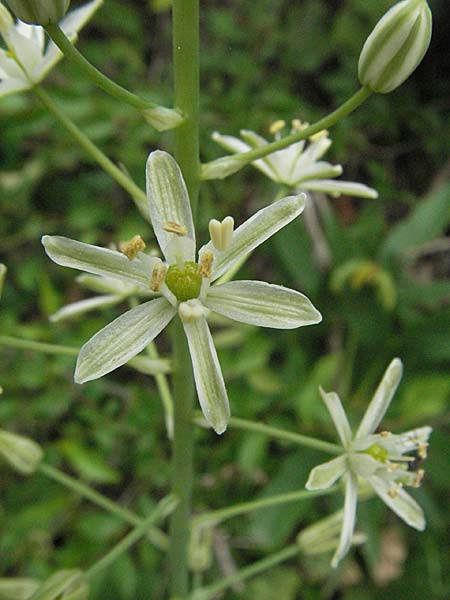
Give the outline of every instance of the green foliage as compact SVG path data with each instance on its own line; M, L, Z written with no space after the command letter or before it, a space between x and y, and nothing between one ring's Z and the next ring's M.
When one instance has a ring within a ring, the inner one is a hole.
M398 522L374 499L359 506L359 529L368 534L368 542L339 573L329 570L329 556L275 569L249 583L244 591L231 591L227 598L329 598L337 588L346 600L408 599L412 597L443 598L450 564L444 551L446 511L441 499L448 493L444 424L448 415L450 340L448 234L450 187L441 184L448 174L450 123L445 108L449 94L447 38L444 21L447 2L434 0L435 32L430 51L415 76L391 96L375 96L331 132L333 158L344 165L346 178L364 182L379 190L380 200L317 199L316 209L333 261L323 266L303 219L291 224L250 259L239 274L242 279L271 272L274 282L302 290L325 315L322 325L291 332L276 332L222 323L213 328L234 414L320 437L334 436L316 387L338 390L356 418L362 414L382 372L393 356L402 356L407 371L385 426L397 432L429 422L433 427L426 483L417 495L430 520L424 535L402 529L401 548L408 555L397 576L382 585L373 577L382 547L380 533ZM152 249L152 233L124 192L81 151L31 94L10 96L0 102L0 261L8 267L0 305L0 334L79 347L96 331L123 311L121 305L76 321L48 324L47 317L63 304L87 297L72 273L48 262L39 241L42 234L62 234L105 247L139 233ZM208 137L213 130L235 134L243 127L265 134L274 119L316 119L356 91L356 63L361 45L376 20L393 2L356 0L346 2L263 0L255 11L254 2L213 2L202 5L202 160L217 158L221 151ZM141 515L149 512L170 486L169 451L162 406L153 380L126 368L82 387L73 385L74 358L0 348L0 428L32 437L48 451L45 457ZM0 464L0 575L47 579L56 569L85 568L126 533L125 524L41 476L21 479ZM201 430L197 434L195 509L200 512L303 487L310 468L322 460L322 455L233 430L220 438ZM166 1L148 2L109 0L80 38L80 48L99 68L126 87L154 101L170 105L170 20ZM172 142L148 127L139 114L95 89L65 62L49 76L45 87L66 113L143 187L145 160L150 150ZM342 505L339 497L264 509L220 526L219 549L242 566L290 543L301 528ZM144 540L94 582L92 596L98 600L164 598L168 576L160 553ZM203 187L199 225L205 229L209 218L234 213L239 223L256 209L269 204L278 190L249 166L234 177ZM205 580L222 575L223 563L216 561ZM169 355L169 339L163 337L158 342L161 355Z

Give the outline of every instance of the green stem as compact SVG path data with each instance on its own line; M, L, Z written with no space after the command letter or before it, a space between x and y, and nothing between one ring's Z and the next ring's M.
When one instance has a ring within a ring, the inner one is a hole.
M242 153L237 153L232 156L236 159L236 165L235 169L228 169L225 176L230 175L238 170L244 165L269 155L276 151L281 150L296 142L303 140L323 130L331 127L360 106L371 94L371 93L366 87L361 87L356 93L337 109L317 122L298 132L275 141ZM203 178L208 180L207 171L217 170L212 167L218 166L222 163L229 164L229 157L226 156L202 165L202 170L204 174Z
M169 495L158 503L158 505L151 515L145 519L132 531L105 555L85 572L86 579L92 579L101 571L107 568L117 560L120 556L126 552L142 537L146 534L148 529L155 523L162 519L169 514L176 508L177 500L174 496Z
M139 110L143 110L157 108L156 104L138 96L132 93L107 77L94 66L79 52L59 26L58 24L48 24L46 28L47 33L63 53L68 61L72 63L100 88L120 101L128 104Z
M247 514L256 510L266 508L273 506L305 500L315 497L331 494L336 492L341 488L337 485L324 490L311 491L303 490L290 492L254 501L239 504L223 509L213 511L197 516L192 519L192 526L211 525L216 525L220 522L238 515Z
M270 436L283 441L287 441L302 446L318 450L335 455L339 455L343 453L342 447L336 444L327 442L311 437L287 431L281 429L247 420L234 417L230 417L229 427L259 433ZM194 421L199 425L204 425L204 421L197 416Z
M208 586L198 589L191 595L190 600L208 600L219 592L258 574L265 571L270 568L290 559L296 556L301 550L297 544L292 544L279 552L271 555L243 569Z
M194 384L190 356L185 335L180 320L176 319L172 327L172 333L174 357L173 371L174 429L172 464L172 493L181 501L172 516L170 530L171 594L177 598L187 598L189 586L188 549L190 531L191 504L194 472L193 460L194 448L192 414L194 395ZM187 186L194 218L197 210L199 179L199 0L172 0L173 36L174 86L175 107L183 114L185 119L182 125L175 130L175 157L180 167Z
M148 219L147 199L146 194L133 180L113 163L60 109L48 94L44 90L41 86L35 85L33 89L35 93L53 116L71 135L89 156L95 160L113 179L131 195L141 213Z
M125 522L138 527L144 523L144 519L131 511L119 505L101 494L91 487L45 463L41 463L38 468L38 471L47 477L55 481L110 513L118 517ZM147 535L149 540L157 547L162 550L167 551L168 547L168 541L167 536L157 528L153 527L148 529Z
M63 355L76 357L79 353L80 349L78 348L56 344L37 342L30 340L21 339L8 336L0 336L0 345L26 350L36 351L48 354ZM141 356L137 356L129 361L126 365L139 372L154 376L162 374L165 372L170 372L171 367L169 362L165 359L151 359Z

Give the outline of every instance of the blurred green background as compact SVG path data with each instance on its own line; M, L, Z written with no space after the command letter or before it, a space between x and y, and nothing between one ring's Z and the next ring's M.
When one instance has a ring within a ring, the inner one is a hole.
M415 74L395 93L375 96L331 132L334 143L327 158L344 166L344 178L365 183L379 190L379 200L317 198L319 217L332 260L324 265L318 259L302 220L296 221L263 246L239 273L297 288L308 295L325 316L320 326L285 332L220 326L215 332L234 414L334 441L334 429L318 395L318 385L340 391L356 423L391 357L400 356L406 365L404 379L382 427L398 432L428 423L434 427L424 486L413 493L427 513L428 529L421 535L405 526L376 499L360 504L357 527L370 537L336 572L329 568L329 554L318 560L295 560L249 582L244 589L227 593L226 598L281 600L329 598L346 600L444 598L449 567L447 518L448 506L448 402L450 394L450 247L447 236L450 220L450 67L446 0L433 0L434 32L431 48ZM122 189L89 160L30 93L0 100L0 259L9 269L0 309L0 334L78 347L122 310L121 306L74 321L50 324L46 317L65 304L89 295L75 282L75 272L58 267L47 259L40 243L41 234L58 234L105 246L138 233L151 242L151 230ZM201 6L202 160L211 160L222 153L209 137L213 130L236 135L244 127L266 135L273 120L298 118L313 121L341 103L357 89L356 66L360 48L379 17L393 4L388 0L270 0L231 2L214 0ZM105 494L138 511L148 511L169 489L169 452L162 409L153 380L126 367L83 387L73 385L74 359L0 348L0 427L32 437L45 447L48 461L94 485ZM22 479L1 463L0 468L0 576L26 575L43 579L56 569L88 566L128 530L123 523L40 476ZM201 511L303 487L311 467L325 459L322 454L277 443L263 437L229 430L222 438L201 430L197 432L195 510ZM105 73L133 91L170 106L171 100L171 50L169 2L108 0L80 36L79 48ZM139 114L97 90L64 62L45 81L46 90L100 147L144 186L144 164L150 150L159 147L172 151L171 134L160 136L145 124ZM228 522L213 535L216 558L205 580L219 576L227 559L243 566L292 542L301 528L342 505L341 495L261 511ZM128 600L164 597L169 573L163 556L144 541L95 582L93 599ZM233 178L203 185L198 219L206 240L208 219L233 213L238 223L273 199L278 189L249 166ZM164 356L169 354L169 340L161 336L157 345Z

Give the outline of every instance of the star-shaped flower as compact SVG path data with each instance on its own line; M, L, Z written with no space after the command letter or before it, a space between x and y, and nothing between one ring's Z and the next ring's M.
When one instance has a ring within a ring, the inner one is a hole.
M327 489L341 477L345 475L345 490L344 517L339 546L333 558L332 565L336 566L349 550L355 525L358 491L358 477L365 479L381 499L403 520L412 527L421 531L425 528L425 519L422 509L402 487L407 486L418 487L424 474L423 469L416 469L416 463L426 457L428 442L432 429L427 426L397 435L384 431L378 434L374 433L388 408L402 376L402 362L396 357L388 367L355 435L353 435L341 402L337 394L320 392L333 420L343 447L343 455L316 467L311 472L306 485L308 490Z
M143 252L145 245L138 235L122 247L122 253L57 236L44 236L43 241L47 254L58 264L86 271L93 274L120 279L143 290L158 293L159 297L133 308L105 327L83 346L78 357L75 380L80 383L101 377L125 363L142 350L179 314L188 342L199 401L207 422L219 433L225 431L229 417L229 403L222 374L206 317L210 310L237 321L265 327L289 329L320 322L321 315L304 295L296 291L259 281L233 281L221 284L218 279L262 243L300 214L304 209L305 195L286 197L259 211L233 232L233 218L227 217L220 223L214 219L210 223L211 241L200 249L197 258L194 224L187 190L180 170L174 159L165 152L157 151L150 154L147 164L147 189L149 212L155 233L165 260L150 256Z
M327 131L323 131L311 137L307 146L305 140L294 143L261 159L255 160L252 164L269 178L278 183L299 191L321 192L335 196L343 194L360 197L373 198L379 197L376 190L362 184L345 181L335 181L334 179L342 174L343 170L341 165L333 165L328 162L320 160L332 144ZM268 144L267 140L253 131L247 130L240 130L241 139L216 132L212 135L213 140L229 151L236 153L245 152ZM276 121L270 129L276 140L281 138L281 131L285 126L285 121ZM293 120L291 134L301 130L307 126L298 120Z
M45 45L45 33L43 27L36 25L29 25L19 20L15 23L4 6L0 4L0 33L4 40L7 48L6 50L0 48L0 97L29 89L44 79L50 70L63 58L63 54L51 40ZM81 7L70 12L60 21L59 25L66 35L72 42L76 41L78 31L86 24L101 5L104 0L94 0Z

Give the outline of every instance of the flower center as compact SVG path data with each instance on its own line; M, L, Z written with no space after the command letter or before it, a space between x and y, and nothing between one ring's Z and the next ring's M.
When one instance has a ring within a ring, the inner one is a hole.
M388 451L382 446L374 444L365 450L364 453L368 454L374 458L376 460L385 463L388 457Z
M194 262L190 261L186 261L181 265L171 265L168 269L165 278L165 282L170 291L173 293L179 302L184 302L188 300L197 298L200 293L202 282L202 277L199 271L199 266Z

